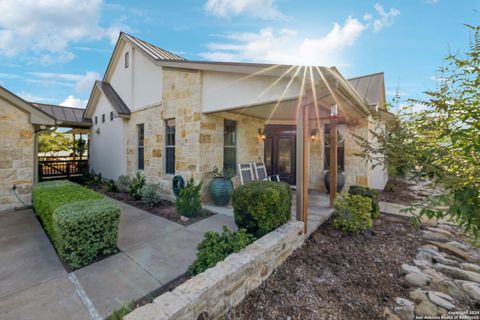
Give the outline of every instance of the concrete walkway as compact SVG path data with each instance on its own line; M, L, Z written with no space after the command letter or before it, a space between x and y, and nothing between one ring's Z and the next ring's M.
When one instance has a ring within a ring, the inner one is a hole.
M122 210L119 232L119 248L122 252L71 273L67 273L57 256L48 238L31 210L0 214L0 319L35 319L39 320L74 319L85 320L105 318L114 310L130 301L139 299L173 280L184 273L195 258L197 245L203 238L203 234L208 231L222 231L223 224L236 231L233 217L218 214L186 227L117 201Z

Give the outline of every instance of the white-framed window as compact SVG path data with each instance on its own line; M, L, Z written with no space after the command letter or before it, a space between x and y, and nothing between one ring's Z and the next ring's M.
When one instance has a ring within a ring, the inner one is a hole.
M175 174L175 141L176 123L174 118L172 119L167 119L165 122L165 174Z
M129 66L129 52L126 52L125 55L124 60L124 64L125 68L128 68Z
M137 169L140 170L144 170L144 124L138 124L137 127L138 142L137 143Z

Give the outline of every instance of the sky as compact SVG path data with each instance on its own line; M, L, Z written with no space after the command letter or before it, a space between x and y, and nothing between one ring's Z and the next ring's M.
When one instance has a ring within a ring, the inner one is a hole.
M480 0L410 0L394 1L344 0L330 1L310 0L186 0L170 1L76 0L0 0L0 85L29 101L79 107L85 107L94 81L102 78L121 30L191 60L282 63L288 64L336 66L346 78L380 72L385 72L387 99L391 99L397 91L402 99L423 97L421 93L438 85L438 68L444 64L444 57L449 53L465 52L471 35L464 24L480 25Z

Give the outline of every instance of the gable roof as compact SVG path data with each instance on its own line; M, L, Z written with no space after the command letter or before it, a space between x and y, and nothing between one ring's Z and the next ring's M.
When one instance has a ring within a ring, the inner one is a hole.
M186 59L180 56L166 50L158 47L145 41L123 32L121 32L120 37L123 37L128 40L139 48L153 59L156 60L168 60L185 61Z
M4 100L10 104L28 113L29 113L30 117L29 121L33 124L44 125L55 125L55 119L51 116L43 111L36 108L31 104L13 93L2 86L0 86L0 99Z
M83 109L77 108L54 105L38 103L30 103L35 107L49 115L57 121L57 124L64 126L72 126L76 127L78 126L83 127L87 127L91 126L91 121L83 118Z
M375 106L382 103L382 96L384 93L384 72L379 73L371 74L348 79L349 83L370 106Z
M96 80L86 108L83 113L83 117L86 119L91 119L94 109L93 105L95 105L99 98L99 94L103 93L111 105L118 114L122 117L130 117L131 112L126 104L114 89L109 83L102 81Z

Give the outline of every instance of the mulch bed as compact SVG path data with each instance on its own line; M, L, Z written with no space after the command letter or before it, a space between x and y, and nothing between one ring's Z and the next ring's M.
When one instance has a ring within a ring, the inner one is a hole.
M344 235L333 227L330 220L311 235L302 246L259 287L248 295L243 302L227 315L227 319L362 319L368 320L381 319L384 308L392 303L396 297L408 297L409 289L401 272L400 264L411 262L421 241L420 232L403 217L382 214L381 218L375 221L373 231L364 234Z
M402 179L398 179L392 178L388 180L388 181L383 191L380 192L380 200L385 202L405 204L411 204L419 200L415 198L413 193L408 189L414 184Z
M140 209L151 213L182 225L187 226L214 215L215 214L202 208L201 214L198 216L190 218L187 220L180 215L176 213L174 203L166 200L161 200L156 206L152 207L146 206L143 202L139 200L135 200L131 199L127 193L105 191L104 194L110 197L123 202Z

